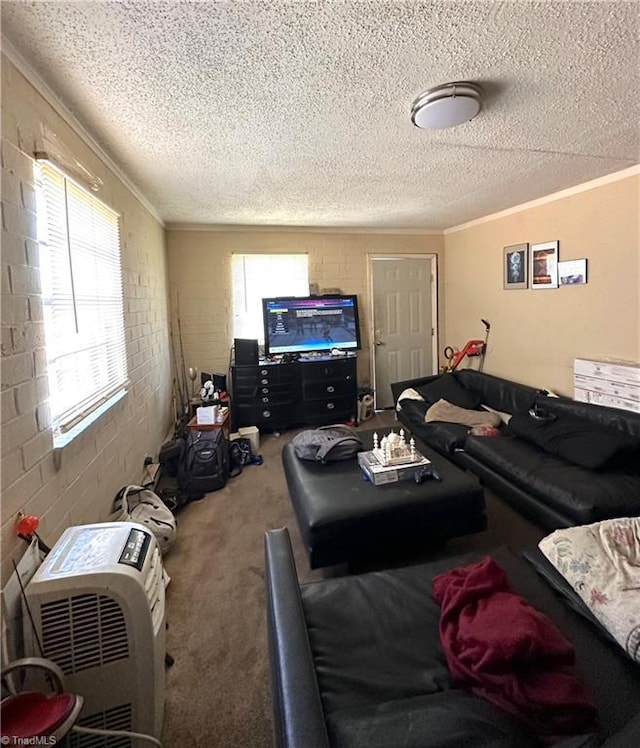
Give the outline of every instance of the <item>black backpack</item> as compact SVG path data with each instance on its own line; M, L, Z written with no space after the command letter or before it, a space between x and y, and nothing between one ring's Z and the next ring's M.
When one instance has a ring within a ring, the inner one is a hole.
M179 487L189 501L201 498L207 493L221 489L226 485L229 475L229 446L228 441L221 429L204 431L190 430L187 435L184 453L178 472L178 483Z

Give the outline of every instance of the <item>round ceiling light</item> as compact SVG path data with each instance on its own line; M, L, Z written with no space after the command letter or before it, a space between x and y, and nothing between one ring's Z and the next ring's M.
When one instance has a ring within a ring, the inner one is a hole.
M456 126L470 120L478 114L482 106L482 90L478 84L463 81L444 84L431 89L423 93L414 101L411 111L411 119L415 126L426 129L443 129Z

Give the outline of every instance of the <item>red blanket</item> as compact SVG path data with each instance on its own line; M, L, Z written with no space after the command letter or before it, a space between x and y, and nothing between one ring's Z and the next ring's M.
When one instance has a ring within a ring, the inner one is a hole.
M452 677L478 695L522 720L548 744L570 734L580 734L594 730L595 711L573 671L574 649L550 619L512 591L504 571L492 558L488 557L478 563L439 575L433 580L433 595L441 606L440 637Z

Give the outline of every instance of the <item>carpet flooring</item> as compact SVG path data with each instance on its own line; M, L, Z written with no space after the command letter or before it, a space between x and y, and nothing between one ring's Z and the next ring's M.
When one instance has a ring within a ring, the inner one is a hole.
M241 475L230 480L224 488L186 506L178 515L177 541L164 560L171 579L167 592L168 631L167 650L176 661L167 671L163 744L165 748L265 748L272 745L272 732L266 628L263 545L264 533L269 529L287 526L290 530L300 582L306 582L345 572L342 568L310 571L288 494L281 464L281 449L297 431L260 436L260 451L265 464L246 466ZM505 543L516 549L535 543L544 534L488 493L489 530L448 543L446 554L488 549ZM359 426L363 429L395 426L393 411L383 411Z

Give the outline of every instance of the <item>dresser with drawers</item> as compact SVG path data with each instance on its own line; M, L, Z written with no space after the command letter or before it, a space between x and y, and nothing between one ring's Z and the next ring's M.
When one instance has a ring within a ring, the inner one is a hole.
M279 430L300 424L316 425L357 420L357 360L355 356L343 357L323 357L286 362L263 361L256 364L231 366L231 391L233 426L234 430L243 426L255 426L269 430Z

